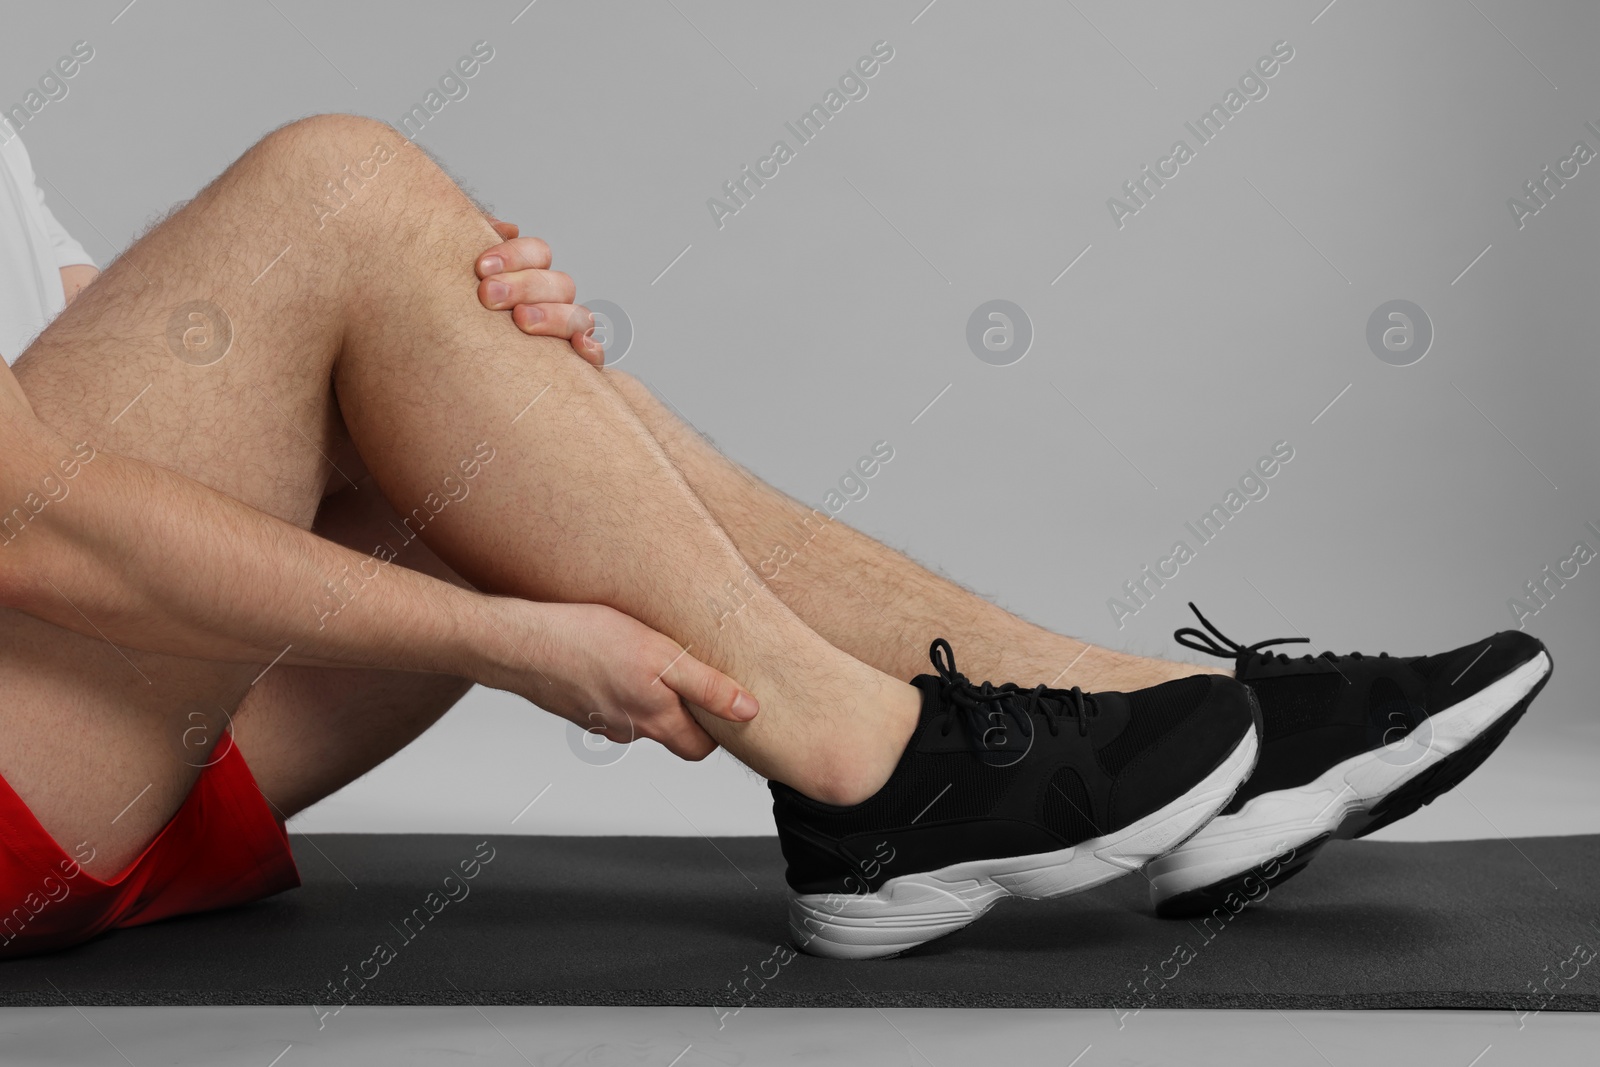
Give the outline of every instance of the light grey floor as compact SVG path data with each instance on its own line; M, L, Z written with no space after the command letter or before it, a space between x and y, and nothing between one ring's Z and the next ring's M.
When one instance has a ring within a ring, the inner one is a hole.
M0 1062L12 1067L39 1065L205 1065L209 1067L304 1067L308 1065L446 1065L459 1063L655 1067L786 1064L870 1064L874 1067L962 1067L997 1064L1097 1067L1116 1064L1273 1065L1500 1067L1513 1064L1591 1064L1600 1032L1600 1016L1547 1013L1521 1018L1510 1012L1241 1012L1150 1011L1124 1019L1109 1011L749 1009L720 1023L709 1008L351 1008L320 1029L309 1007L13 1009L0 1015Z

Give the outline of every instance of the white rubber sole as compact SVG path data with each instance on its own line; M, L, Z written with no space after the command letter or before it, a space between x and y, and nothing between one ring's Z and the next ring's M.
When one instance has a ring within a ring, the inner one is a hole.
M1135 871L1185 841L1226 805L1254 768L1260 749L1256 730L1252 729L1217 768L1182 797L1119 831L1056 852L973 861L892 878L871 894L789 894L789 924L796 943L807 953L836 959L864 959L891 956L968 926L1006 896L1040 900L1079 892Z
M1550 671L1551 661L1543 652L1474 695L1428 718L1402 744L1365 753L1336 764L1310 784L1253 797L1237 813L1216 817L1180 847L1149 865L1151 902L1157 905L1176 896L1224 883L1275 861L1287 866L1285 855L1328 833L1337 838L1352 838L1370 823L1372 810L1389 795L1470 743L1516 706Z

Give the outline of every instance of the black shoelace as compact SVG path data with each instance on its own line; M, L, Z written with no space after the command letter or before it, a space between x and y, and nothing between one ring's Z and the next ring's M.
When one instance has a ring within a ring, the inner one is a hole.
M1199 610L1192 601L1188 605L1209 633L1190 627L1181 628L1174 633L1174 639L1179 643L1194 650L1226 659L1234 659L1241 668L1254 655L1267 664L1275 659L1281 663L1289 663L1292 657L1286 654L1263 651L1270 646L1288 643L1310 643L1309 639L1301 637L1283 637L1271 639L1244 646L1222 634ZM1332 663L1340 658L1330 651L1324 651L1317 657L1306 655L1298 658L1308 662L1321 657ZM1351 652L1347 657L1359 660L1365 657L1359 652ZM1388 653L1380 653L1378 658L1388 658Z
M976 685L957 671L951 646L945 638L938 638L930 646L930 658L942 682L942 695L946 703L960 709L966 718L969 736L978 741L996 726L996 714L1008 715L1019 724L1024 736L1032 738L1032 717L1037 714L1043 718L1052 736L1058 735L1060 722L1067 718L1077 719L1080 736L1088 736L1090 720L1099 713L1093 699L1076 686L1066 690L1049 688L1042 684L1030 689L1023 689L1013 682L996 686L987 681ZM942 732L949 733L948 722Z

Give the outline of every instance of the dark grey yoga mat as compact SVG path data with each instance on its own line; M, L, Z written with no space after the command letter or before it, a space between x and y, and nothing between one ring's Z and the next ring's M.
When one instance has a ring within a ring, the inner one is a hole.
M305 886L248 906L120 931L61 954L0 962L0 1005L314 1004L326 1011L350 1004L538 1004L827 1006L1094 1007L1130 1012L1143 1007L1600 1009L1600 957L1584 963L1600 944L1600 836L1410 844L1336 842L1263 904L1210 926L1154 918L1138 874L1074 897L1048 902L1006 901L973 926L898 959L849 963L794 956L787 947L781 859L775 839L492 837L474 879L459 877L484 838L447 835L315 835L293 839Z

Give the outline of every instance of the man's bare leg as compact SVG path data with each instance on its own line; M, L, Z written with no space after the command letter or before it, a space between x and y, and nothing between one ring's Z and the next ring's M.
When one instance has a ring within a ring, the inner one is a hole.
M839 648L897 678L908 679L928 670L927 643L934 635L952 639L973 676L1124 692L1195 673L1231 673L1221 669L1117 653L1030 624L840 522L826 521L730 460L629 374L612 370L606 376L645 423L759 578L808 624ZM462 697L470 686L460 679L390 672L293 668L271 673L247 698L235 723L236 736L260 779L275 788L269 798L284 816L295 814L381 763L420 735ZM327 498L315 528L324 536L363 552L382 541L400 519L382 498L347 488ZM396 562L447 580L461 581L419 541L402 548Z
M1035 626L927 569L896 551L787 497L723 455L636 379L618 370L605 372L736 545L758 582L763 582L808 625L842 650L894 677L908 679L928 670L927 645L933 635L953 640L972 676L1100 690L1132 690L1197 673L1232 673L1224 669L1137 656L1106 649ZM469 688L460 680L374 671L353 672L298 668L272 674L251 693L240 713L237 735L258 774L278 791L269 797L284 815L296 813L384 761L437 721ZM317 532L350 547L367 551L401 520L381 497L356 505L361 495L347 488L328 499ZM396 561L448 580L461 581L420 542L412 542Z
M713 736L754 769L821 798L847 803L870 794L888 777L916 718L916 692L830 646L765 589L753 587L737 612L720 612L709 605L746 570L740 556L624 401L564 343L524 336L508 321L477 306L471 263L497 237L466 197L418 151L380 122L330 116L295 124L270 136L109 269L24 355L16 370L39 416L67 434L179 471L285 520L309 526L333 471L328 461L346 425L386 497L415 522L429 546L479 588L542 599L606 604L664 632L739 680L762 700L762 715L741 726L700 717ZM95 841L91 873L115 872L163 824L185 796L197 772L172 754L188 718L237 707L261 669L127 653L15 614L0 617L7 745L0 771L60 842ZM173 356L167 335L192 300L227 311L236 348L218 363L200 368ZM470 493L456 498L465 463L477 459Z
M668 409L643 383L623 372L607 370L607 376L680 470L717 522L728 532L756 577L829 642L890 675L904 680L928 671L928 643L935 635L951 639L971 677L1091 689L1128 691L1199 673L1232 673L1227 670L1119 653L1042 629L935 574L887 546L784 495L732 461Z

